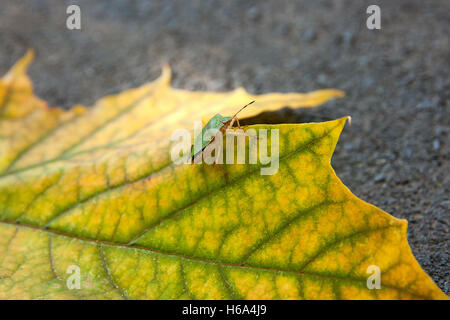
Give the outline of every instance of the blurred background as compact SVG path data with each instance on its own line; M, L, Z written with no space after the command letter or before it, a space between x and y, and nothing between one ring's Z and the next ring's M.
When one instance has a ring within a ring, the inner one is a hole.
M92 105L98 98L143 84L159 76L161 64L168 61L174 72L173 86L186 89L225 91L242 86L252 93L307 91L325 88L343 89L347 96L312 110L293 110L286 108L278 112L263 114L250 122L266 123L322 121L352 115L352 125L345 128L332 161L336 173L358 197L379 207L396 217L409 220L408 237L413 253L421 265L445 293L449 294L450 154L449 144L450 54L449 48L450 0L402 0L390 1L315 0L305 1L279 0L266 1L158 0L147 1L115 0L104 1L18 0L0 0L0 71L3 75L30 47L36 49L36 58L29 71L37 94L51 105L67 108L75 104ZM67 5L76 4L81 7L81 30L66 29ZM381 30L368 30L366 26L367 8L371 3L381 7Z

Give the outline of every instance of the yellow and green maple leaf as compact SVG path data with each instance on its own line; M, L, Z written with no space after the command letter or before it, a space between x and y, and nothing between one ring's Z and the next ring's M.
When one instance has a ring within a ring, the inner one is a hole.
M321 90L309 93L250 95L241 88L228 93L194 92L170 88L170 71L166 66L160 78L146 85L101 99L91 108L76 106L67 111L51 107L34 95L26 69L33 57L30 51L0 81L0 299L348 299L443 299L447 298L424 272L412 255L406 237L407 223L355 197L338 179L329 162L346 119L307 124L260 125L249 128L279 129L279 173L269 176L260 175L258 165L225 165L230 181L226 182L221 171L209 165L174 165L170 158L170 135L177 128L192 128L193 120L206 119L219 112L228 116L250 100L257 100L255 107L245 109L241 116L246 117L285 106L312 107L344 94L337 90ZM381 289L371 291L367 286L367 267L377 265L381 271ZM81 288L69 290L67 282L71 265L80 269Z

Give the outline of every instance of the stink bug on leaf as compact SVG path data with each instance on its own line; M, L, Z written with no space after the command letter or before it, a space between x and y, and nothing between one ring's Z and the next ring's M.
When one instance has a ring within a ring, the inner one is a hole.
M225 117L219 114L214 115L202 129L201 133L194 138L194 144L191 149L191 153L192 163L199 163L195 160L202 157L202 153L208 148L214 148L214 142L216 135L221 134L221 135L225 134L226 130L232 128L236 121L240 129L240 124L238 119L237 114L248 106L256 101L252 101L241 108L234 116L230 117L229 116ZM215 163L223 172L225 176L226 181L228 182L228 178L227 174L218 164L220 153L217 152L215 156ZM208 140L204 140L205 134L208 130L213 133L212 138ZM227 134L233 134L238 135L243 133L229 133Z

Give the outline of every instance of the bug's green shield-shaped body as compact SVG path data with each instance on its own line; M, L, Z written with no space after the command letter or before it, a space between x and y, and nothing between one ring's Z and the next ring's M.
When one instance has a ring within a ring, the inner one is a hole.
M191 153L191 157L202 151L211 141L212 138L217 132L224 124L226 122L232 119L232 117L224 117L219 114L214 115L203 128L201 134L197 135L194 140L194 144ZM211 130L208 135L210 138L205 140L205 133L209 130Z

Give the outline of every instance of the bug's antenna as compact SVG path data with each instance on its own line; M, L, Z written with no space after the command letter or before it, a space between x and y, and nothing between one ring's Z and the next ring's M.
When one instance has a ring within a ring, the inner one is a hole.
M233 117L233 118L237 116L237 114L247 107L248 106L254 103L256 101L251 101L251 102L242 107L239 111L237 111Z

